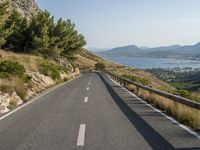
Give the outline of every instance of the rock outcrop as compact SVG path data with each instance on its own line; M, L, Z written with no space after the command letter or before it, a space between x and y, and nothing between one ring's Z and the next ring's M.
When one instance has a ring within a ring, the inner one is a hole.
M0 114L3 114L9 112L11 108L12 109L14 107L16 107L22 104L23 104L23 102L20 97L15 93L17 92L13 92L12 94L7 93L3 94L0 95Z
M47 76L44 75L38 72L29 72L31 71L27 72L28 75L32 77L32 82L33 84L31 88L27 89L27 93L25 99L26 100L30 99L32 96L38 93L39 93L49 87L53 85L54 84L55 84L53 79L51 77Z
M9 0L10 4L10 10L17 9L22 15L28 17L26 18L31 19L33 15L39 12L40 10L36 2L34 1L36 0ZM4 1L5 0L0 0L0 3Z
M56 80L55 82L51 77L47 76L44 75L38 72L34 72L28 71L27 74L32 77L32 85L31 87L27 86L25 99L22 102L22 99L18 96L16 92L10 93L0 93L0 114L3 114L8 112L12 109L24 103L23 102L27 101L32 97L37 94L41 92L55 84L56 84ZM70 71L67 75L64 71L62 72L60 72L62 80L74 78L79 75L80 72L78 68L74 69L73 68L73 72Z

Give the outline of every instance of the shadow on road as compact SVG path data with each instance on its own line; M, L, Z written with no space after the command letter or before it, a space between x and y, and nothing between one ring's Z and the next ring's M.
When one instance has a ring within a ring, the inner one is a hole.
M127 117L131 122L133 125L137 130L144 138L154 150L172 150L177 149L172 145L162 136L155 130L132 109L128 106L126 102L118 95L118 91L122 93L123 91L120 86L113 85L113 86L108 83L108 79L105 75L105 74L98 73L99 76L105 85L108 91L112 97L113 99L121 110ZM200 148L178 148L178 150L192 150L200 149ZM153 115L158 115L156 114L150 114ZM130 99L127 100L130 102ZM126 92L125 92L123 93L128 93Z

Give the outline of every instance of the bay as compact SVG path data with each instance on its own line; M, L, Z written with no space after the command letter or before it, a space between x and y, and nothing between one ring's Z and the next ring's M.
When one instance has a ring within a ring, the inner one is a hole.
M200 61L192 60L183 60L179 59L163 58L150 58L132 57L113 57L107 56L103 58L105 58L112 61L125 65L132 67L135 67L141 69L159 68L175 68L179 67L180 68L184 68L189 67L193 69L196 68L200 68Z

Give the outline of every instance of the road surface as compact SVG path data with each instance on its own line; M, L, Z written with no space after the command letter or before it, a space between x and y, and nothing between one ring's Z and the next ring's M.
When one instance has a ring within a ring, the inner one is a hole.
M80 77L61 86L45 94L24 107L11 114L4 118L0 118L0 150L149 150L153 149L158 150L169 150L173 149L184 150L200 150L200 139L199 139L187 131L171 121L156 111L140 101L136 96L132 95L112 81L110 79L107 75L103 74L89 73L85 73Z

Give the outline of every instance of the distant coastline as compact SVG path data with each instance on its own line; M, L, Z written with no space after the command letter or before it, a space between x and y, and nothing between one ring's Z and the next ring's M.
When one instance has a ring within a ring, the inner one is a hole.
M141 69L161 68L166 68L173 69L171 68L180 69L189 69L189 68L194 70L200 68L200 61L196 60L192 60L173 58L162 58L144 57L135 57L117 56L103 56L99 55L102 57L109 60L125 65L132 67L135 67Z

